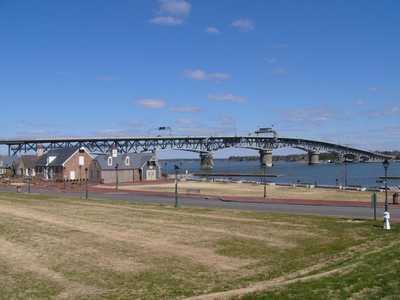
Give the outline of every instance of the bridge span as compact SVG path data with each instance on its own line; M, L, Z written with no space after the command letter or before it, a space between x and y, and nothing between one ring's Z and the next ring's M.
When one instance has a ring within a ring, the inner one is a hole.
M267 166L272 166L272 156L273 150L284 148L295 148L307 152L309 156L309 164L318 164L320 153L325 152L335 153L341 158L351 157L353 160L362 161L391 159L392 157L382 154L343 145L320 141L307 139L270 136L248 135L250 136L174 136L118 137L63 137L28 139L6 139L0 140L0 145L7 146L10 155L16 156L20 153L32 152L36 152L41 149L45 151L56 148L73 147L77 146L86 148L93 153L111 153L112 149L116 149L121 153L154 151L167 149L174 150L181 150L195 152L199 153L201 161L201 167L204 169L210 169L213 165L213 153L219 150L229 148L245 148L259 151L261 164Z

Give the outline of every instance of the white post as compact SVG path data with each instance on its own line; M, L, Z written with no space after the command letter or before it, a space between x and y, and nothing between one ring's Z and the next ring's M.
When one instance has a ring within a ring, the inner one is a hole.
M390 222L390 213L386 211L384 213L384 228L385 230L389 230L391 229Z

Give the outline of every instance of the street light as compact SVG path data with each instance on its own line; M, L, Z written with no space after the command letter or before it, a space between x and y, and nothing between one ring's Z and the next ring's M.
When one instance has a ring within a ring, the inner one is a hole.
M118 188L119 182L118 172L119 164L117 163L115 167L116 173L116 192L118 192Z
M82 200L83 198L83 194L82 179L82 166L80 163L79 168L79 182L81 197Z
M388 210L388 192L387 179L388 175L387 177L388 172L389 162L386 158L383 163L383 165L385 172L385 178L384 176L385 182L385 212L389 211Z
M31 193L31 177L32 179L31 175L32 177L31 173L31 169L28 169L28 193Z
M267 166L265 165L263 166L264 176L263 180L264 188L264 199L266 199L266 172Z
M179 207L178 194L178 174L179 166L177 165L174 166L175 174L175 208L178 208Z
M85 171L85 199L88 200L88 169L86 166Z

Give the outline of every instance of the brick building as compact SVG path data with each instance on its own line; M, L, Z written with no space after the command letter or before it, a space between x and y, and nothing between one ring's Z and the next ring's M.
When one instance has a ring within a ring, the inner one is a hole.
M62 181L63 180L76 180L85 179L85 169L90 169L93 162L93 158L89 152L84 148L74 147L69 148L53 149L40 156L36 164L35 171L37 175L43 179L48 180Z

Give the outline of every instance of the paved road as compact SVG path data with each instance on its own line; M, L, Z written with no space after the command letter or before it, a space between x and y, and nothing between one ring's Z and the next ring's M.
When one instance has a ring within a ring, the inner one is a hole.
M373 214L372 209L365 207L352 207L309 205L285 204L259 203L235 202L227 202L211 199L187 197L179 197L180 205L189 206L197 206L209 208L237 209L244 210L266 212L276 212L294 214L307 214L329 216L334 216L356 218L372 218ZM102 200L123 200L138 203L174 204L174 197L161 195L149 195L139 193L91 192L89 196L91 199ZM80 198L80 193L74 192L62 192L54 190L44 190L33 188L31 192L48 195L63 195ZM400 208L389 208L393 220L400 221ZM15 187L0 187L0 192L15 192ZM377 213L378 219L383 219L383 208L378 208Z

